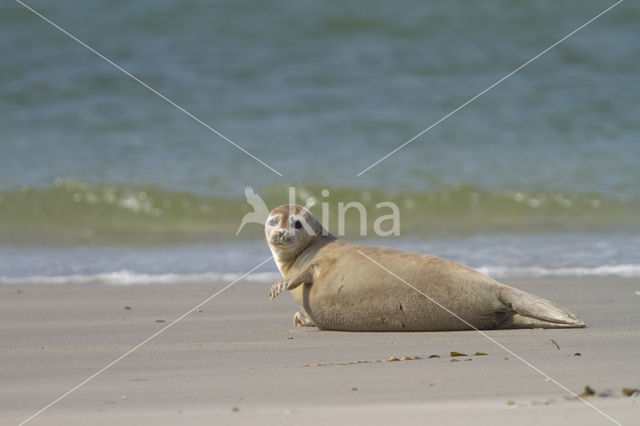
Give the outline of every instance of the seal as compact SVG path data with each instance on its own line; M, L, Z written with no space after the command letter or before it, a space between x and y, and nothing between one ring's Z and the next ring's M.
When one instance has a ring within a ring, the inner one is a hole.
M266 239L283 278L271 287L270 300L286 290L290 291L301 309L294 316L294 326L315 326L321 329L352 331L437 331L506 328L577 328L585 326L584 322L572 312L549 301L500 283L474 270L442 258L383 247L360 245L341 240L328 232L306 208L296 205L283 205L270 212L265 228Z

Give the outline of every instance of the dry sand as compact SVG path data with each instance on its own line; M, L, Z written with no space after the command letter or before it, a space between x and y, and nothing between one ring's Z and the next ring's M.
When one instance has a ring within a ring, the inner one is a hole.
M349 333L290 328L296 305L287 293L270 303L267 298L268 285L240 282L179 322L30 421L28 425L187 425L191 424L356 425L401 424L494 425L498 423L525 425L606 425L614 423L475 331L424 333ZM23 286L0 286L0 424L17 425L220 289L221 286ZM588 325L588 329L487 331L488 335L579 395L587 384L599 392L610 392L610 397L592 396L585 399L623 425L640 425L640 397L623 397L622 389L640 387L640 279L601 279L509 279L506 283L560 303L581 316ZM391 362L343 364L348 362L385 360L391 357L418 356L422 359ZM487 356L465 356L452 363L451 350L471 354L483 351Z

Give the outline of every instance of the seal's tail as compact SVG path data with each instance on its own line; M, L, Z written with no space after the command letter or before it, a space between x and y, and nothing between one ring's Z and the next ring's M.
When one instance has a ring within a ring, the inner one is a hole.
M502 286L499 291L499 300L507 306L512 313L501 323L500 328L578 328L585 327L585 324L578 316L564 308L550 301L508 286Z

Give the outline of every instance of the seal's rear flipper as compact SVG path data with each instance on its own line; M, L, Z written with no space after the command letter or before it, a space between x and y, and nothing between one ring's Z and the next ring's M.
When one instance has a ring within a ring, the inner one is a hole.
M516 289L508 286L502 286L499 290L499 300L509 308L514 314L509 316L500 324L500 328L578 328L585 327L585 323L575 314L560 306L547 300Z
M542 328L546 329L553 328L582 328L586 325L582 322L576 324L568 323L560 323L547 321L515 313L506 319L500 324L499 328L504 329L533 328Z

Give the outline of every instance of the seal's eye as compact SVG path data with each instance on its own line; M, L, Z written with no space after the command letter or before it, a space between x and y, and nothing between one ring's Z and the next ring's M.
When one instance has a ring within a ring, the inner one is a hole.
M294 225L296 229L300 229L302 227L302 223L298 220L296 220Z
M278 222L279 222L277 217L275 217L271 219L268 223L269 226L277 226Z

